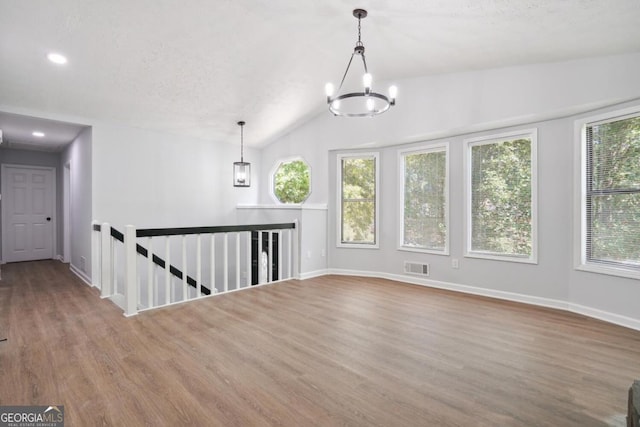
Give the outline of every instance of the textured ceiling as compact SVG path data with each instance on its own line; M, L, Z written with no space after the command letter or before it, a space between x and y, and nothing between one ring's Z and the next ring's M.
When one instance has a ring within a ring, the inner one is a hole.
M185 2L162 0L24 0L0 2L0 104L54 113L93 118L216 141L238 140L237 120L246 119L245 139L248 145L261 145L324 110L323 83L340 79L356 39L356 21L350 13L354 7L367 8L370 14L363 22L363 36L369 66L377 82L440 73L640 51L640 0L393 0L365 0L356 4L339 0L190 0ZM54 66L44 58L49 51L63 52L70 60L66 66Z

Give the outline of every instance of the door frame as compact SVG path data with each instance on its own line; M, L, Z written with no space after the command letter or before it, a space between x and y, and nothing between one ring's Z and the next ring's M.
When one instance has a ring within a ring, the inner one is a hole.
M2 199L2 195L6 193L7 185L7 181L6 177L7 173L7 169L14 168L37 170L48 170L52 172L52 203L53 203L51 216L52 220L52 236L53 240L52 245L52 259L56 259L57 255L57 208L58 204L57 197L57 172L55 167L46 167L29 165L1 163L0 168L1 185L0 192L0 213L2 217L0 234L1 234L2 259L0 263L4 264L5 262L6 245L5 232L7 225L6 205Z

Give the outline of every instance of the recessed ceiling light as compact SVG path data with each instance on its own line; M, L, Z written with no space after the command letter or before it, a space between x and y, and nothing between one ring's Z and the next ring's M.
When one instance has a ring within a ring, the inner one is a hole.
M32 135L36 137L41 138L45 136L45 133L44 133L40 131L35 131L31 133L33 134Z
M52 52L47 55L47 58L52 62L59 65L62 65L67 63L67 58L61 54L55 53Z

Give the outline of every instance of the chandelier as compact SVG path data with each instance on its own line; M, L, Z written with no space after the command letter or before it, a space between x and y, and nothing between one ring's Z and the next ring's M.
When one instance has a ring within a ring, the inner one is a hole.
M325 90L328 104L330 112L336 116L355 117L371 117L386 112L391 106L395 105L397 93L397 87L392 85L388 90L389 96L374 92L372 89L372 75L369 73L365 57L365 48L361 40L361 20L367 16L367 11L363 9L354 9L353 16L358 19L358 38L357 42L337 91L336 92L333 83L326 83ZM364 73L362 77L363 91L361 92L340 93L355 55L361 58L364 68Z
M240 121L236 123L241 127L241 158L240 162L233 162L233 183L234 187L250 187L251 179L251 164L247 162L244 162L243 155L243 127L246 123L244 121Z

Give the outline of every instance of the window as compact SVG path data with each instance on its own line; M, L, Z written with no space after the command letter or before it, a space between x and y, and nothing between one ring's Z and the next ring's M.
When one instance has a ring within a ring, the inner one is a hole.
M274 197L278 202L288 204L298 204L304 202L310 194L310 170L309 165L303 160L298 158L281 161L276 168L272 175L272 188Z
M536 212L537 189L536 180L536 152L537 130L497 135L467 140L467 187L467 235L466 256L535 263L537 259Z
M366 153L364 154L347 154L338 156L338 183L339 187L338 194L338 246L353 247L378 247L377 233L378 225L378 153Z
M448 254L448 145L444 144L421 149L400 152L400 207L401 211L400 249Z
M613 114L603 120L587 122L582 127L582 148L583 152L582 179L583 196L582 201L582 263L604 269L625 269L637 274L640 270L640 113L636 110L635 114L623 116Z

